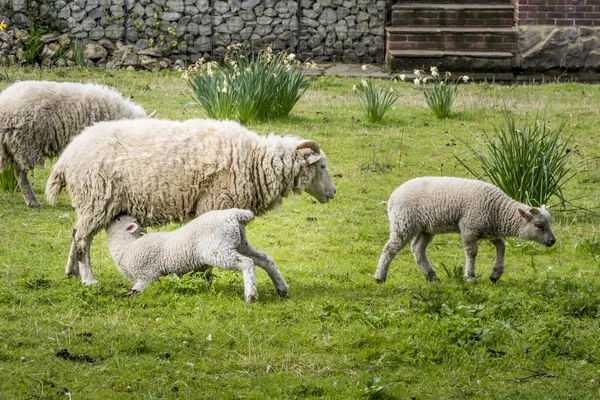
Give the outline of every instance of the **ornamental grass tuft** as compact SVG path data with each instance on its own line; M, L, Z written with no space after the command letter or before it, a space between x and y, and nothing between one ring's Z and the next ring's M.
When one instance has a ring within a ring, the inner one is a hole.
M246 47L239 45L228 46L228 52L222 64L215 62L205 62L203 58L188 68L184 75L192 89L194 102L198 104L209 118L220 119L236 119L242 122L259 121L287 117L310 84L302 70L302 63L295 59L295 55L282 52L275 54L270 47L263 51L246 55Z
M477 173L474 169L457 158L460 163L472 174L477 177L483 176L487 178L511 197L520 202L535 206L540 206L548 203L553 196L557 197L563 205L568 202L563 193L564 186L575 174L569 165L571 153L568 148L574 132L570 133L563 139L567 125L564 120L555 127L551 127L545 119L536 119L531 122L525 121L521 128L517 127L513 114L505 110L504 117L504 122L494 127L495 134L492 138L484 131L486 152L468 146L471 151L480 164L483 170L482 174Z
M7 191L14 191L18 185L16 178L14 174L14 166L11 162L7 162L3 172L0 173L0 190Z

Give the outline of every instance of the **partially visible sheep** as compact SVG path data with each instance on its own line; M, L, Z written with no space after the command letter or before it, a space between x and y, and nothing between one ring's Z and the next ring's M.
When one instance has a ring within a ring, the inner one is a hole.
M279 272L272 258L266 253L256 250L248 243L244 226L255 217L249 210L230 209L208 212L198 217L186 225L172 232L159 232L142 235L143 230L134 218L128 215L119 216L106 228L109 249L115 263L122 274L135 285L124 295L143 291L146 287L163 276L171 274L183 275L192 271L204 270L214 267L239 271L243 274L246 302L254 302L258 297L254 268L255 264L265 269L272 281L279 295L283 297L287 296L289 287Z
M424 177L411 180L403 184L392 193L388 205L388 213L390 225L390 238L383 250L375 276L375 281L382 282L386 280L389 266L394 257L409 243L416 261L428 281L439 280L426 254L426 249L436 234L455 232L460 233L465 248L466 262L464 276L467 281L475 281L475 260L477 253L477 241L484 238L490 239L496 248L496 259L490 279L495 282L499 279L504 270L505 237L515 236L522 239L536 241L549 247L553 245L556 240L551 228L550 214L545 207L535 208L516 202L495 186L481 181L447 177Z
M326 157L316 142L292 136L260 136L235 122L194 119L183 122L147 119L136 121L104 122L89 128L75 138L62 154L53 168L46 187L46 195L49 202L54 203L63 187L68 186L72 204L77 212L77 220L66 269L67 275L80 276L83 284L96 284L91 265L89 254L91 242L95 234L106 227L116 216L123 213L133 216L144 226L165 224L173 220L185 220L212 210L235 208L248 209L257 214L273 209L282 203L282 198L294 193L305 191L322 203L334 198L336 190L328 171Z
M79 134L84 128L100 121L126 119L147 118L142 107L123 98L119 92L104 86L94 84L64 83L45 81L23 81L11 85L0 94L0 173L11 159L14 164L14 173L27 204L31 207L40 207L40 203L35 196L27 178L27 173L36 167L43 166L45 157L52 157L58 155L75 135Z

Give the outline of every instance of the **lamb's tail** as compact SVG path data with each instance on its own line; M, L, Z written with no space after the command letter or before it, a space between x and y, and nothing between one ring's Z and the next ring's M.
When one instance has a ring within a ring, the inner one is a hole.
M245 225L254 219L254 215L251 211L247 210L240 209L236 209L235 214L234 214L239 223Z
M60 193L62 189L66 184L65 174L64 167L58 162L53 168L49 177L47 181L45 193L46 194L46 198L49 204L54 205L58 199Z

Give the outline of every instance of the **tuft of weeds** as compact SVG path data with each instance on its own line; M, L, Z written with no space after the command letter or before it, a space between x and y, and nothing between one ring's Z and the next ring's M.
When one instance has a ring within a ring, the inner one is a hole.
M72 54L74 65L81 67L86 65L84 53L84 48L83 43L79 40L75 40L73 43L73 56Z
M28 36L24 43L24 51L23 55L26 63L30 65L39 65L42 60L42 52L44 45L41 40L41 32L36 24L31 24L29 28Z
M0 190L7 191L13 191L17 188L18 184L16 178L14 174L14 166L12 162L8 161L5 166L3 171L0 174Z
M366 120L372 123L377 123L381 121L383 117L393 105L400 97L401 93L395 89L391 84L377 83L372 77L362 81L360 85L352 86L357 96L359 105Z
M423 91L426 102L437 118L442 119L448 118L451 112L458 90L458 82L468 82L469 76L461 76L452 81L450 72L446 72L443 80L441 77L437 67L430 67L430 76L426 76L425 72L421 70L415 70L414 72L417 77L414 82Z

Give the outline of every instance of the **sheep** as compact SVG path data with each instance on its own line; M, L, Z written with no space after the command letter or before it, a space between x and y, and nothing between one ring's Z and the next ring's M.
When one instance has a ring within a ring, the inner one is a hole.
M246 302L253 302L258 298L254 268L255 264L266 270L281 298L287 296L289 287L275 265L273 259L266 253L256 250L248 243L244 226L254 218L252 211L237 209L209 211L197 217L186 225L172 232L158 232L141 235L144 231L133 217L126 215L118 216L106 229L110 253L120 272L133 283L133 287L122 295L127 296L141 291L161 277L171 274L183 275L192 271L203 271L213 267L240 271L243 276Z
M79 134L84 128L98 121L128 119L147 118L142 107L123 98L121 94L107 87L95 84L63 83L44 81L22 81L9 86L0 95L0 173L12 159L14 166L14 173L23 194L26 203L31 207L41 207L33 191L27 177L28 172L38 166L43 166L45 157L53 157L59 154L75 135Z
M439 280L426 254L426 249L436 234L455 232L460 233L464 246L466 257L464 277L467 281L475 281L475 260L477 253L477 243L479 239L490 239L496 249L496 258L490 278L494 283L499 279L504 270L505 237L515 236L522 239L536 241L548 247L552 246L556 240L552 231L550 214L545 206L533 208L512 199L496 186L482 181L449 177L422 177L405 182L392 193L388 203L388 213L390 228L390 239L385 245L374 277L377 282L385 282L390 264L394 257L409 243L416 261L428 281L435 281Z
M126 213L137 219L144 226L159 226L174 220L182 221L208 211L233 208L248 209L258 215L279 206L284 196L305 191L322 203L334 198L336 190L328 171L326 157L316 142L293 136L260 136L235 122L194 119L182 122L148 119L136 121L104 122L88 128L74 139L64 151L52 169L46 188L46 197L51 204L55 203L62 188L68 186L72 204L77 214L66 270L67 275L80 277L83 284L97 283L92 271L89 255L90 245L95 234L105 227L119 214Z

